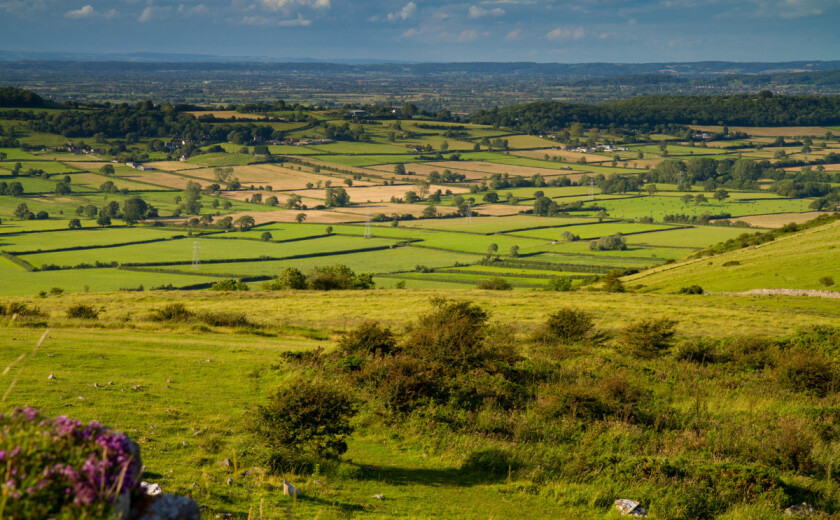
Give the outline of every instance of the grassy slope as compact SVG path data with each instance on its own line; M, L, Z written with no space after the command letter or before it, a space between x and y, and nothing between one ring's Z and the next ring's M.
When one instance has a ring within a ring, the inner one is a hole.
M561 518L604 518L616 493L629 493L636 497L653 497L662 492L651 483L607 488L567 481L536 485L520 474L508 481L459 470L464 455L477 448L495 444L493 440L452 434L436 440L404 425L384 428L376 416L360 416L346 459L364 468L361 479L347 479L332 475L283 475L304 490L296 505L278 489L283 478L261 474L241 416L248 406L261 401L289 375L277 365L280 352L333 345L300 327L312 327L327 335L372 317L387 318L399 330L428 308L428 298L440 293L432 291L375 291L335 293L250 293L221 295L206 293L153 293L67 296L27 300L50 312L51 336L35 357L24 360L22 377L4 405L11 407L30 404L50 415L65 414L85 420L98 419L141 440L149 479L161 483L166 491L192 494L211 514L234 513L243 518L264 499L266 518L278 518L286 507L293 508L295 518ZM840 319L840 308L822 300L795 301L799 312L789 315L790 299L712 297L701 299L678 296L576 293L574 306L595 311L599 326L611 330L644 314L677 316L677 309L691 305L693 318L680 324L680 334L786 334L805 324L827 324ZM184 301L189 309L246 312L254 321L280 328L280 335L256 336L218 329L211 332L188 326L160 326L144 319L152 309L172 301ZM501 299L489 292L471 291L464 294L491 311L494 321L517 322L523 332L539 323L547 312L561 305L552 293L513 293ZM42 330L0 326L0 366L31 350ZM775 412L781 404L766 397L756 402L739 391L716 392L720 413ZM696 373L672 373L666 386L678 410L694 395ZM96 327L63 319L64 310L76 302L99 306L110 301ZM232 486L223 484L233 470L218 465L223 458L233 458L235 451L241 469ZM615 435L629 441L636 436L631 427L615 424ZM717 388L714 375L704 381L703 392ZM782 404L788 412L802 398ZM384 493L386 499L380 503L371 496Z
M638 284L644 285L646 290L661 292L672 292L686 286L699 285L709 292L736 292L764 288L822 289L819 279L824 276L831 276L840 282L840 267L837 262L838 254L837 248L840 243L840 221L778 239L769 243L730 252L710 258L701 258L657 268L626 278L626 283L631 286ZM741 264L724 266L723 263L735 261Z

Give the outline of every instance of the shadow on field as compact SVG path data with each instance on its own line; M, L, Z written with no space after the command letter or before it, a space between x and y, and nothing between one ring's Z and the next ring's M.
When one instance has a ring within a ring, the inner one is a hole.
M451 468L443 469L409 468L394 466L382 467L351 463L361 470L354 478L364 481L370 480L382 482L394 485L416 485L458 487L467 487L504 481L506 476L490 471L482 471L472 468Z

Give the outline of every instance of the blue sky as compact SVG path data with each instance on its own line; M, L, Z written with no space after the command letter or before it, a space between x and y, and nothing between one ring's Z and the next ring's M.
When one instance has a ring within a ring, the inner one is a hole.
M0 50L47 52L114 53L159 52L331 59L372 59L426 61L645 62L721 60L734 61L840 60L840 0L494 0L459 2L427 0L0 0Z

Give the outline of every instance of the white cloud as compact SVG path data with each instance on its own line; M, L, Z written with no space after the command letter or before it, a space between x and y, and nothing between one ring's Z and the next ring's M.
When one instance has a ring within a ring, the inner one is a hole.
M520 29L516 29L511 31L506 35L505 40L508 41L516 41L520 39L521 38L522 30Z
M466 43L474 41L480 36L475 30L464 30L454 39L460 43Z
M148 6L143 10L138 18L138 22L145 23L165 18L169 13L172 9L169 7L162 7Z
M177 13L190 16L201 16L209 14L209 8L204 4L203 3L193 6L189 6L184 4L180 4L177 9Z
M573 28L575 29L559 27L547 33L546 38L552 41L560 41L570 39L578 40L586 36L583 27Z
M112 8L107 11L103 14L103 18L110 20L118 17L119 16L119 12L115 9Z
M391 22L404 21L409 19L413 17L417 12L417 8L416 3L412 1L403 6L398 12L387 14L387 20Z
M329 9L331 6L330 0L260 0L260 2L264 8L274 11L283 10L288 10L295 7L308 7L318 9Z
M72 19L80 19L89 18L97 14L94 8L90 5L86 5L81 8L76 10L72 10L65 13L65 17Z
M306 27L311 25L311 20L305 19L299 14L297 19L277 20L263 16L252 16L243 18L242 22L247 25L264 26L295 27Z
M471 18L478 18L490 16L496 17L505 15L505 12L503 9L499 8L486 9L479 6L474 5L469 8L468 16Z

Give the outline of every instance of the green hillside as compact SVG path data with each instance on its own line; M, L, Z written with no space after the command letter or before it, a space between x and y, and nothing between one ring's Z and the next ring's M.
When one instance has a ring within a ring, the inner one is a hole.
M733 251L711 257L703 257L660 267L627 277L625 281L631 288L641 284L640 291L674 292L684 287L698 285L708 292L739 292L755 289L837 289L840 278L840 222L836 222L782 237L767 243ZM833 278L835 283L827 286L820 281L825 277Z

